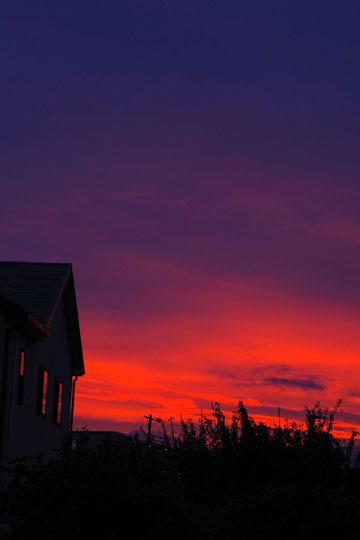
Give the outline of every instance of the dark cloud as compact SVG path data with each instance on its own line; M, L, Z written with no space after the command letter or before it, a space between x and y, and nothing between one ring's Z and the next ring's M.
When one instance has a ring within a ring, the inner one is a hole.
M109 400L107 403L114 405L134 407L142 409L146 412L146 409L159 409L163 408L163 405L159 403L151 401L131 399L129 400Z
M237 401L224 401L220 399L218 401L217 399L211 400L206 399L202 398L192 398L193 403L200 409L205 410L211 410L213 405L215 405L215 403L219 403L220 409L224 412L232 412L236 410L237 406Z
M315 381L311 379L291 379L285 378L269 377L264 380L264 384L266 385L283 387L294 388L300 388L308 390L318 390L322 391L326 389L325 385L320 384Z
M99 418L88 416L77 416L74 420L74 429L80 429L86 426L89 430L96 431L119 431L117 432L127 433L133 430L139 429L140 425L146 426L146 420L142 419L137 422L119 421L116 419L104 417L99 417Z
M211 405L211 401L207 399L202 398L198 397L200 398L192 398L194 405L200 409L204 410L208 410L212 408Z
M288 373L290 372L292 368L287 364L267 364L269 365L264 365L256 367L252 371L257 374L262 374L264 375L270 373L278 373L276 374Z
M225 369L212 369L207 372L208 374L213 375L219 378L235 379L239 378L238 377L235 373Z
M356 413L353 413L342 410L340 410L337 416L338 420L342 421L342 422L350 424L354 424L358 426L360 426L360 414Z
M253 405L246 407L246 401L245 406L251 415L255 415L266 416L277 418L278 416L279 408L275 406L258 405L260 406ZM305 421L305 410L302 411L300 410L285 408L280 407L280 417L283 419L293 419L301 422Z

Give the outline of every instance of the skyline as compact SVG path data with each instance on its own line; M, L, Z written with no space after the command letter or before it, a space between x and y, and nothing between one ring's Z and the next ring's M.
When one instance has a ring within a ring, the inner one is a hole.
M201 1L178 5L155 2L63 2L60 7L22 2L1 7L0 32L3 79L0 94L4 106L0 128L2 207L0 222L1 260L73 263L86 373L78 383L74 426L129 431L144 423L143 415L195 417L214 400L230 412L241 398L251 413L270 422L277 407L300 420L304 406L319 402L331 408L342 397L341 429L360 427L360 335L360 289L359 72L357 68L360 42L356 24L360 8L354 0L341 8L335 2L305 2L301 7L282 2L246 6L230 0L226 7Z

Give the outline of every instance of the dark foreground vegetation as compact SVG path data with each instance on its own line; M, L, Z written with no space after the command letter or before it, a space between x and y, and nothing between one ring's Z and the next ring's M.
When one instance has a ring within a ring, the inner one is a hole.
M313 539L358 539L360 535L360 465L358 460L350 461L354 436L344 448L332 434L334 416L338 407L332 411L322 410L318 404L312 409L306 409L306 424L301 427L296 424L268 427L261 423L256 424L250 417L240 401L229 426L216 403L211 418L202 417L196 427L190 420L182 421L179 433L164 430L163 445L149 446L136 440L127 445L106 440L95 450L91 450L86 443L86 430L76 450L71 452L65 445L56 462L35 465L26 472L17 469L10 487L2 502L3 510L7 510L15 539L42 540L97 538L106 540L152 538L175 540L216 540Z

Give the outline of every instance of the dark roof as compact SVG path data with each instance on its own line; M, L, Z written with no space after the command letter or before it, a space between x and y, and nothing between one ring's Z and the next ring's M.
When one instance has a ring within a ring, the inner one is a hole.
M29 320L39 328L44 329L43 333L49 335L51 322L61 298L63 297L73 362L73 370L75 375L82 375L84 371L80 333L74 285L71 263L41 263L19 262L0 262L0 297L19 308L23 312L28 315Z
M0 262L0 294L19 306L29 313L44 327L49 327L52 318L71 271L71 264L39 263Z

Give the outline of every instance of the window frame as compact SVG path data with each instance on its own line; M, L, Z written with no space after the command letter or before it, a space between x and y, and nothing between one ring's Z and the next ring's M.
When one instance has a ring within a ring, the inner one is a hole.
M20 351L20 355L17 374L18 374L17 398L17 403L21 405L23 404L24 400L25 372L26 356L25 352L22 348Z
M58 379L55 379L54 383L53 406L52 420L55 425L61 426L62 422L63 410L64 388L64 383Z
M38 415L45 418L47 416L48 406L49 382L49 371L43 367L39 365L38 379L37 396L37 400L36 407ZM46 390L44 393L44 387L46 383Z

